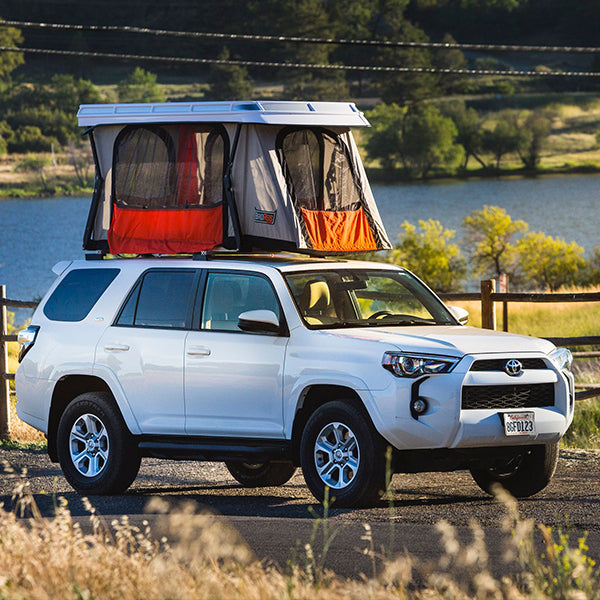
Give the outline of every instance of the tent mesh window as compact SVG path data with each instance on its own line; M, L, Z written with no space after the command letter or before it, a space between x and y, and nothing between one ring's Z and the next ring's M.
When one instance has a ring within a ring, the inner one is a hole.
M114 157L114 178L113 201L121 208L154 209L214 207L223 201L223 177L228 145L225 131L220 125L203 125L150 126L140 125L126 127L116 139Z
M338 211L357 210L361 203L360 188L352 169L348 151L346 147L335 133L320 129L299 128L283 131L278 144L293 196L300 207L307 210L330 211Z

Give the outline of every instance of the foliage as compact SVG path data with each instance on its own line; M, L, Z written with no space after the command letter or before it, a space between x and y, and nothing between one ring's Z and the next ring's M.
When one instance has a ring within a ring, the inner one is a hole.
M415 226L405 221L402 225L403 232L399 235L400 241L394 247L392 254L392 261L414 272L431 287L439 292L449 292L461 290L467 274L467 265L458 245L451 242L455 235L455 230L445 229L438 220L430 219L426 221L419 220L419 232Z
M475 210L469 215L463 219L464 239L468 253L474 265L474 273L497 276L506 273L514 277L518 255L518 250L514 240L517 234L527 232L528 224L520 220L514 221L503 208L485 205L483 209Z
M33 152L46 152L51 150L53 142L57 144L56 139L44 135L39 127L31 125L26 125L17 129L13 138L8 144L9 151L18 153Z
M504 552L500 578L493 574L484 529L474 519L470 522L468 535L460 535L456 527L444 520L435 525L441 541L439 558L426 564L405 552L387 558L376 553L372 530L367 525L357 544L374 569L371 577L343 578L321 566L310 543L306 544L307 565L292 560L285 571L258 560L234 528L210 514L198 513L193 503L174 505L155 497L146 508L153 516L153 530L145 519L138 527L125 516L107 523L87 498L82 499L88 524L85 528L74 518L64 497L55 498L55 518L45 518L35 500L26 474L18 475L8 463L4 467L3 478L14 481L14 509L0 508L2 598L54 598L156 600L175 598L191 598L271 600L285 598L400 600L518 599L557 600L599 597L600 572L588 549L585 536L573 541L563 527L551 528L520 517L517 502L499 487L496 495ZM336 532L337 522L328 525L326 513L314 528L313 543L322 542L325 554ZM395 513L390 499L390 518ZM389 527L393 534L393 517ZM543 545L539 546L540 531Z
M12 72L19 66L24 63L23 53L18 52L8 51L0 52L0 83L5 84L10 82ZM13 27L2 27L0 30L0 47L15 48L24 41L20 30Z
M455 143L457 131L456 127L451 119L442 115L440 111L433 104L423 104L408 112L404 117L400 153L402 162L406 171L424 178L434 166L443 166L450 167L458 165L463 157L463 151L461 146Z
M574 414L573 423L567 431L563 439L564 444L571 447L590 448L596 448L600 447L600 399L589 399L584 402L578 403Z
M157 83L157 75L138 67L134 71L118 84L117 89L120 102L162 102L166 100L163 92Z
M467 108L464 101L454 101L456 102L447 103L442 106L442 111L446 116L450 117L456 126L457 132L456 143L460 144L464 150L464 159L461 167L463 170L467 168L470 157L473 157L484 169L486 166L480 155L483 150L483 120L474 108Z
M77 180L81 187L88 187L92 185L93 181L92 170L93 166L92 159L89 147L83 144L76 144L71 140L68 145L67 152L68 161L74 169Z
M498 119L493 129L487 131L484 140L484 147L493 154L495 161L495 166L498 171L502 157L508 153L517 152L522 146L524 142L522 130L519 125L517 112L509 110L504 110L499 113L497 117Z
M383 168L388 169L395 169L400 159L401 132L406 109L394 104L380 103L366 115L372 126L367 132L367 140L365 146L368 156L373 159L379 159Z
M80 132L74 117L80 104L102 102L102 96L97 88L89 81L75 79L69 75L54 75L47 84L22 84L11 87L2 99L0 106L4 111L6 127L0 129L0 135L7 141L9 152L34 152L50 150L52 143L66 145L70 140L78 138Z
M15 168L16 172L34 172L38 174L44 190L48 190L49 188L46 170L51 165L51 159L46 156L37 156L33 154L30 154L18 162Z
M564 286L577 284L582 272L585 268L584 249L574 242L568 243L560 238L554 238L540 232L536 233L530 232L519 241L518 246L520 257L520 268L523 272L526 279L529 283L547 288L551 291L555 291Z
M517 150L522 161L525 167L530 170L535 170L539 165L542 150L551 130L551 116L548 111L536 110L529 114L522 125L522 140Z
M211 71L208 80L210 86L205 95L206 99L213 100L231 100L235 99L239 100L250 99L253 93L253 85L248 76L247 68L235 65L226 65L216 64L211 67ZM224 47L218 58L221 60L230 60L230 53L228 49Z

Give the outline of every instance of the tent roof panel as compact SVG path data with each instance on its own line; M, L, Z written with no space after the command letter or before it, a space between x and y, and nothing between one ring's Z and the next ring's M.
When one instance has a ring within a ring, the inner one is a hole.
M337 126L346 127L369 126L369 122L353 103L335 102L263 101L238 101L234 102L185 102L126 104L105 104L81 105L78 112L79 125L85 127L115 124L203 122L246 123L276 125L300 125L333 127Z

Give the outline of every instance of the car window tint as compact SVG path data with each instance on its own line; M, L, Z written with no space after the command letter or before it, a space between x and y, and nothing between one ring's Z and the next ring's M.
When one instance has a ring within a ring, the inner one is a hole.
M280 311L278 302L271 284L263 277L251 274L217 273L210 273L207 278L202 317L202 329L240 331L238 325L239 315L244 312L254 310L271 310L279 319Z
M195 271L188 271L152 271L145 274L141 283L138 287L139 291L132 294L124 308L118 321L117 325L133 325L139 327L184 328L189 326L192 300L195 289L196 275Z
M119 269L93 269L75 269L69 272L59 284L46 303L43 310L44 314L49 320L76 322L85 318L119 272Z

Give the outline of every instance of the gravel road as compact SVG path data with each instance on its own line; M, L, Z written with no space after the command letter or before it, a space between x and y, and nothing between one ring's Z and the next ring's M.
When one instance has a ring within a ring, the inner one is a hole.
M147 502L155 495L167 500L173 505L190 500L196 503L199 511L209 511L229 522L240 532L258 557L282 564L290 557L291 549L308 541L314 526L314 513L320 511L304 484L300 470L286 485L276 488L245 489L235 482L222 464L167 461L144 459L139 476L127 493L120 496L90 497L98 512L110 519L114 515L128 514L133 523L147 518L153 524L159 517L145 513ZM394 551L407 550L423 560L435 559L441 552L439 535L434 526L442 519L457 527L459 535L469 538L468 525L475 518L484 528L494 570L501 572L502 548L500 526L504 511L496 502L478 489L467 472L452 473L398 474L393 477L393 510L385 501L370 509L330 509L330 525L340 531L328 555L327 565L342 575L355 576L360 572L368 572L370 562L356 550L366 544L360 540L366 522L371 525L376 545L389 543L390 521L394 522ZM535 497L519 501L519 510L522 516L547 525L568 524L574 539L589 531L588 542L591 555L600 556L600 451L561 450L557 473L549 486ZM69 486L63 477L59 465L51 463L44 451L0 450L0 462L4 464L4 473L0 479L0 501L10 508L12 492L21 472L25 469L31 490L44 516L52 516L56 494L65 497L74 516L83 518L87 515L80 497Z

